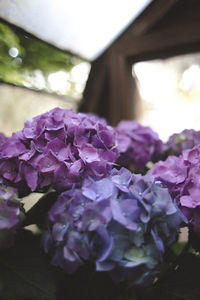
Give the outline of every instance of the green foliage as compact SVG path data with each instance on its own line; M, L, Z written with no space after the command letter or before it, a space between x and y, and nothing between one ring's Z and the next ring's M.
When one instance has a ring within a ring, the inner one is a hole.
M49 88L47 79L49 74L62 70L66 72L70 72L72 68L84 61L79 58L56 48L21 31L4 23L0 22L0 80L22 86L38 89L41 87L33 80L34 72L39 70L42 77L45 83L45 90L52 92ZM17 57L12 57L9 53L10 48L15 48L19 51ZM69 81L70 86L68 94L73 94L74 83Z
M73 66L81 62L81 60L71 55L67 54L62 51L51 46L43 42L29 37L19 33L20 43L23 47L22 63L22 67L28 71L32 71L38 69L42 71L45 76L53 72L59 71L61 69L66 71L70 71Z
M0 24L0 79L14 83L15 83L15 79L14 79L19 71L19 63L15 60L9 55L9 49L13 47L17 48L19 52L20 56L21 54L22 56L23 50L20 44L20 41L17 35L7 26L1 23ZM19 81L20 79L21 75L19 73ZM17 77L16 80L17 82Z

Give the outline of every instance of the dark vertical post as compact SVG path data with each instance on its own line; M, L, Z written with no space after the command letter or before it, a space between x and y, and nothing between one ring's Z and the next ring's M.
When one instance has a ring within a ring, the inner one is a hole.
M83 98L80 105L79 110L80 111L85 112L89 112L98 113L98 109L103 87L105 81L106 71L106 60L104 57L100 57L100 58L92 63L90 72L86 85L83 95Z
M120 55L113 51L108 53L104 56L100 57L97 61L93 62L87 84L84 92L83 99L79 111L96 113L103 117L106 117L111 125L115 125L122 119L134 119L133 104L133 87L132 66L130 62L124 56Z
M126 57L115 52L111 52L109 55L109 99L110 113L111 111L110 118L110 123L115 126L120 120L125 119L134 119L134 113L133 109L134 105L133 89L134 83L132 75L132 66L130 62L126 58Z

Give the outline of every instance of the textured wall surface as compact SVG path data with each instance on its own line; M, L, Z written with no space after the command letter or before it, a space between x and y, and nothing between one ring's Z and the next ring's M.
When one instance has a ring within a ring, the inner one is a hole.
M77 106L77 101L71 98L67 97L61 97L49 94L42 93L33 91L26 89L12 86L4 84L0 84L0 132L3 132L6 136L10 136L14 132L22 129L25 121L35 116L43 113L54 108L55 107L68 108L76 110Z

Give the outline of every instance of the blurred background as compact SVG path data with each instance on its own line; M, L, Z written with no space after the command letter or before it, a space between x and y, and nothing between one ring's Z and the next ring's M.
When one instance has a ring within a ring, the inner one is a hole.
M133 65L133 77L135 80L138 92L138 109L137 120L141 123L152 127L155 131L159 132L160 137L165 141L171 134L180 132L185 129L193 129L200 130L200 53L191 53L193 54L182 55L169 58L168 59L140 62Z
M22 129L25 121L35 116L45 112L55 107L68 108L76 110L79 102L89 73L90 65L88 62L74 55L69 54L46 43L22 31L18 28L15 28L9 24L2 21L0 23L0 131L9 136L15 131Z
M200 129L200 50L199 17L200 7L197 1L186 1L140 0L134 1L126 0L122 3L90 1L74 1L0 0L0 131L9 136L15 131L22 129L25 121L54 107L69 108L74 110L89 111L96 113L108 118L109 122L114 125L122 119L136 119L141 123L152 127L164 141L172 134L187 128ZM130 88L133 92L129 93Z

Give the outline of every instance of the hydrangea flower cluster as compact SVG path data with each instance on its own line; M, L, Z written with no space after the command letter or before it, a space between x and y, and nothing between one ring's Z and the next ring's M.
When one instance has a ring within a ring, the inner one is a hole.
M8 138L2 133L0 131L0 148L1 148Z
M200 220L199 216L200 210L200 146L195 146L194 148L182 151L184 152L178 157L172 156L168 157L166 161L156 163L152 169L149 173L154 176L155 180L160 180L168 189L173 197L175 197L177 202L186 216L189 222L192 226L195 232L200 235Z
M107 125L106 121L91 114L76 113L70 110L55 108L55 109L36 117L31 120L26 122L23 130L13 134L3 145L0 154L0 182L17 187L21 194L25 195L33 191L44 191L47 187L52 186L59 191L69 188L75 183L80 181L85 175L91 175L99 177L106 176L112 167L118 157L118 152L116 148L115 132L111 127Z
M164 151L168 157L168 155L175 155L177 156L181 154L183 150L190 149L194 147L195 146L200 144L200 131L196 131L192 129L186 129L179 133L173 134L169 139L165 145L165 149Z
M182 214L174 204L168 190L158 183L154 182L150 176L135 175L131 173L126 169L123 168L119 171L113 169L110 176L99 180L95 180L91 177L85 179L81 187L70 190L62 193L52 207L49 213L49 219L47 229L43 236L43 244L45 251L53 253L52 263L71 273L86 261L94 263L97 271L108 271L115 281L129 280L133 284L147 284L152 282L159 268L158 267L162 261L165 248L176 240L179 228L183 220Z
M149 127L143 126L135 121L121 121L116 128L117 135L118 147L120 154L118 161L119 165L124 166L128 166L133 165L133 169L138 172L140 172L144 170L146 164L150 161L158 160L163 150L163 143L159 138L156 132L155 132Z
M22 221L24 217L23 211L22 209L22 205L20 201L17 197L17 191L11 187L6 187L2 184L0 187L0 248L7 247L11 246L13 243L15 234L17 229Z

